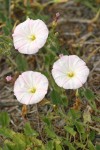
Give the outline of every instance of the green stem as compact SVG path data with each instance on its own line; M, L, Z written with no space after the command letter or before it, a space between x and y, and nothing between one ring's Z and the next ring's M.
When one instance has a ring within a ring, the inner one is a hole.
M76 93L76 97L79 97L79 93L77 88Z

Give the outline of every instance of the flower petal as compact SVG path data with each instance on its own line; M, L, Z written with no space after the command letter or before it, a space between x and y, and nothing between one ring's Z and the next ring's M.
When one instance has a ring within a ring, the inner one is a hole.
M14 45L15 49L17 49L20 53L27 54L34 54L38 52L40 48L42 48L46 42L48 35L49 32L47 27L45 23L41 20L37 19L38 20L27 19L27 20L22 23L21 23L18 25L16 27L12 36L13 36ZM35 39L31 40L33 39L30 39L31 36L35 36Z
M45 96L47 92L48 88L48 81L46 77L42 74L38 72L28 71L24 72L18 77L19 78L15 81L14 88L14 94L19 102L20 102L27 105L29 104L33 104L37 103L42 100ZM36 91L33 93L34 92L30 92L30 88L31 90L33 87Z
M75 55L70 55L68 56L63 56L53 64L52 75L57 85L64 88L65 89L76 89L81 87L86 81L89 74L89 70L88 67L87 67L85 62L77 56Z

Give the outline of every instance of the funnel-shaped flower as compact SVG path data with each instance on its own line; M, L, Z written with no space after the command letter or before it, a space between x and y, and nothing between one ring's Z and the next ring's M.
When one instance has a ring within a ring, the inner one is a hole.
M42 74L38 72L28 71L24 72L18 77L19 78L15 81L14 88L14 94L17 98L17 99L20 103L28 105L30 104L34 104L40 102L45 96L47 92L48 88L48 81L46 77Z
M16 27L12 36L13 36L13 40L15 49L17 49L20 53L27 54L34 54L38 52L40 48L42 48L46 42L48 35L48 29L45 23L41 20L40 19L34 20L28 18L27 20L22 23L21 23L18 25Z
M71 55L69 56L63 56L58 60L54 63L53 67L52 72L53 77L57 85L65 89L77 89L81 87L86 81L89 74L89 70L88 67L87 67L85 62L77 56L75 55Z

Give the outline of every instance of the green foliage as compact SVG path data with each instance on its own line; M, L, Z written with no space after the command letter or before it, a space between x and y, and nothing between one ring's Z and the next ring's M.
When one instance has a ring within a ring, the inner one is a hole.
M59 93L63 91L60 91L60 92L56 90L52 90L51 94L50 95L51 99L53 104L57 105L61 105L59 104L66 106L67 108L68 103L67 96L65 96L62 92L62 95Z
M52 65L55 58L55 56L51 53L50 55L46 55L45 58L45 63L47 67L51 65L51 63Z
M66 145L69 147L69 150L76 150L73 145L72 143L71 143L67 140L65 140L64 143Z
M52 139L57 138L57 136L54 131L53 128L52 124L50 120L51 119L49 119L46 117L43 118L43 119L45 123L45 131L48 137Z
M88 141L88 146L89 150L95 150L95 148L91 141Z
M70 109L68 113L68 117L69 116L71 121L74 120L72 121L77 120L81 117L81 112L77 110L71 109Z
M79 134L83 133L84 134L85 133L85 129L83 125L83 123L79 122L76 121L75 124L76 127L78 132L79 132Z
M55 143L56 150L62 150L62 148L59 142L59 141Z
M8 138L8 139L4 141L4 145L3 149L6 150L26 150L27 148L40 147L41 147L42 150L44 147L41 141L35 138L37 135L35 131L33 130L31 128L29 124L26 124L25 127L25 134L29 134L29 135L25 135L20 133L16 133L13 131L7 128L0 128L0 135L1 135L6 138ZM32 132L31 136L30 133L30 132L31 130ZM33 132L34 131L34 134Z
M1 127L0 130L0 135L2 135L4 137L12 139L14 134L16 134L11 130L9 128Z
M98 143L96 146L96 150L99 150L100 149L100 145Z
M88 109L87 111L85 110L83 114L84 123L86 123L90 122L91 123L92 122L91 115L90 111Z
M98 131L97 129L96 131L94 127L93 130L91 129L89 124L85 124L81 117L83 116L83 113L81 111L77 110L71 109L65 114L64 107L61 111L62 106L63 107L65 106L61 104L57 106L55 113L48 113L48 115L47 116L43 116L43 119L42 119L44 126L43 131L46 139L48 139L48 141L44 144L42 140L40 140L40 133L39 133L32 128L29 122L27 122L24 126L24 132L20 133L19 132L15 132L11 129L9 127L10 119L8 114L4 112L3 111L0 115L0 135L4 138L3 147L4 150L24 150L28 149L43 150L62 150L66 147L70 150L84 149L88 148L90 150L98 150L98 145L95 146L94 144L95 136ZM61 119L65 120L65 124L62 128L65 134L65 136L63 137L59 135L56 132L53 122L55 117L59 117ZM60 106L60 105L62 105L61 109ZM92 130L88 130L89 128ZM90 95L89 98L91 99ZM75 141L73 140L76 139Z
M46 145L46 150L54 150L54 141L49 141Z
M76 131L73 131L75 130L71 127L67 126L63 127L65 128L65 130L73 136L77 135L76 134Z
M25 124L24 128L24 132L26 136L33 136L37 137L38 135L38 133L34 130L32 129L29 122Z
M45 131L49 138L53 139L56 138L57 135L54 133L53 129L48 127L49 126L45 126Z
M85 89L84 91L84 95L88 101L92 108L96 110L95 97L95 96L93 92L94 91L92 91L89 89Z
M61 98L60 93L56 92L58 91L53 90L51 93L51 99L54 105L55 104L61 104L62 102Z
M10 122L10 118L7 112L1 112L0 115L0 125L3 127L8 127Z
M89 100L94 100L95 98L94 94L93 93L90 89L85 89L84 93L85 97Z
M27 70L28 68L28 66L26 58L25 59L24 55L18 54L16 58L16 62L18 70L22 72Z
M12 44L13 46L11 38L7 37L9 36L0 35L0 54L5 55L3 56L10 55L11 55L11 54Z
M89 135L89 138L92 142L95 138L96 132L95 131L91 131Z

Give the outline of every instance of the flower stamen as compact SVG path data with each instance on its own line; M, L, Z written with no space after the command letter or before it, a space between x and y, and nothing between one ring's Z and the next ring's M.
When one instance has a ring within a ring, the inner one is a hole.
M36 88L31 88L29 89L29 93L35 94L34 93L36 92Z
M27 37L29 38L28 39L32 41L34 41L36 39L35 35L31 35Z
M75 74L73 72L69 72L68 71L67 76L71 78L74 77Z

